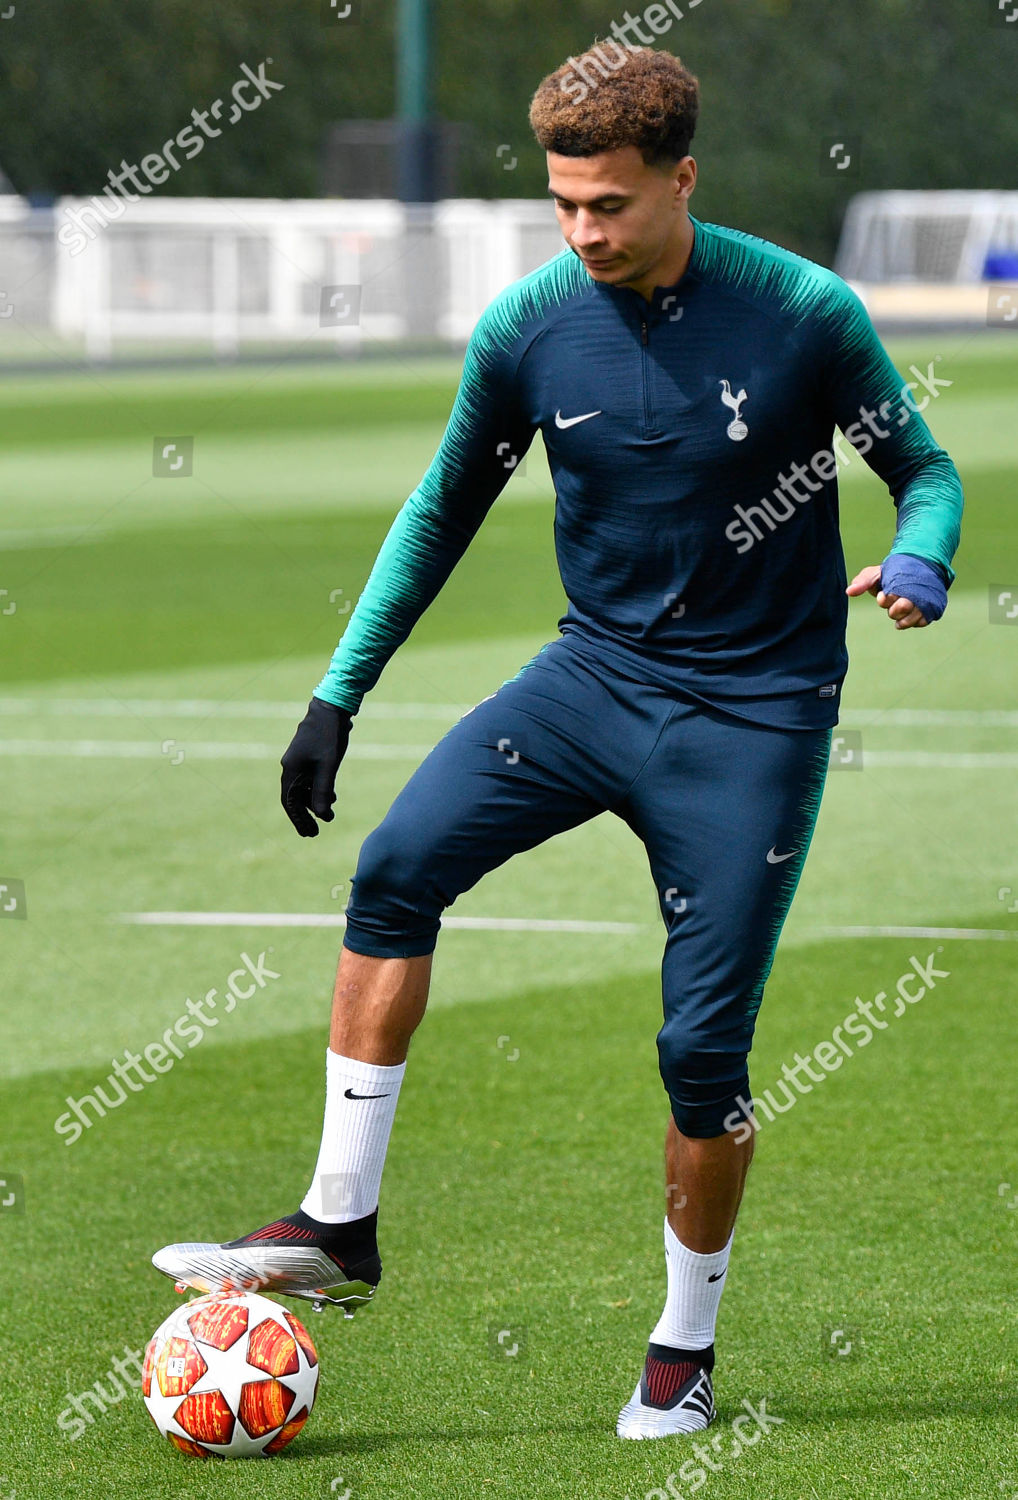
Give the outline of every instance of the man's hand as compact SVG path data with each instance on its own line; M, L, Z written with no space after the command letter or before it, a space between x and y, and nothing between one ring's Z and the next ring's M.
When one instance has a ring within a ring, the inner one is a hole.
M926 562L907 554L891 555L882 565L871 565L861 570L847 586L846 592L851 598L868 592L876 597L878 605L886 610L896 629L921 628L939 619L946 608L947 600L946 588L939 574Z
M301 837L317 837L319 830L315 817L326 823L334 820L332 806L336 799L334 785L339 766L347 749L353 717L344 709L313 696L307 712L282 758L281 799L283 808Z
M881 588L881 565L871 565L861 570L847 586L846 592L851 598L867 592L875 596L880 607L886 609L890 618L898 629L926 626L928 622L917 607L907 598L884 592Z

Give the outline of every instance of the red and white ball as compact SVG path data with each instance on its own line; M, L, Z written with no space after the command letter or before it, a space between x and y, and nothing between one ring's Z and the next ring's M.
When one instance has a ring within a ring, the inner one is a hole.
M232 1295L210 1294L178 1306L153 1335L146 1349L142 1383L142 1396L159 1432L184 1453L232 1458L275 1455L301 1431L314 1405L319 1375L318 1357L310 1336L297 1318L269 1298L249 1293Z

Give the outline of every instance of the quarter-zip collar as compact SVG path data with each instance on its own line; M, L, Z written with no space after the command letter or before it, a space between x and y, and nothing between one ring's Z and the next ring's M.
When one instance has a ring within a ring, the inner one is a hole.
M671 286L655 286L649 301L632 287L592 281L597 293L615 299L627 308L640 324L650 324L662 317L674 321L676 312L699 281L705 255L706 231L702 223L689 214L694 237L689 261L683 275Z

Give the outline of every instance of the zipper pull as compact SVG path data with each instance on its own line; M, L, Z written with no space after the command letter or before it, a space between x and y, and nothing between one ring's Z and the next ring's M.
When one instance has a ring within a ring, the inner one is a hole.
M648 325L646 319L641 318L641 341L644 346L648 346Z

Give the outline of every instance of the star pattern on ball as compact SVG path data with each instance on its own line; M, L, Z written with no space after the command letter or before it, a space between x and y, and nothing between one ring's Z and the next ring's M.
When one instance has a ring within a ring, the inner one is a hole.
M202 1326L202 1316L209 1307L221 1306L225 1299L217 1296L198 1298L175 1310L155 1336L161 1348L169 1338L189 1340L198 1351L206 1368L184 1394L164 1395L154 1374L145 1401L160 1432L229 1459L262 1452L292 1422L309 1414L317 1391L318 1367L294 1332L283 1309L268 1299L250 1295L234 1300L247 1311L246 1327L239 1336L230 1337L227 1348L219 1348L216 1343L228 1341ZM290 1366L296 1353L296 1368L276 1375L248 1360L248 1343L255 1330L268 1321L282 1328ZM228 1425L233 1418L229 1442L216 1442L211 1439L217 1427ZM242 1411L252 1421L253 1412L258 1417L256 1434L252 1435L241 1420Z

